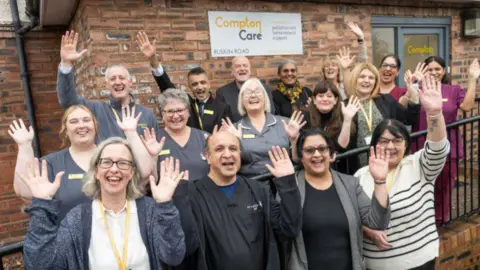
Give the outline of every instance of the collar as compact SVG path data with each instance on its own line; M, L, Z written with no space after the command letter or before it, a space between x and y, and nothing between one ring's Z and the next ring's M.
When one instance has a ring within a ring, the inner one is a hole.
M211 95L210 93L209 96L203 101L199 101L201 100L196 99L196 102L199 104L203 102L205 104L207 104L210 99Z
M240 128L249 130L253 129L253 125L252 125L248 116L249 115L246 115L240 120L239 125ZM275 116L270 113L266 113L266 116L265 127L269 127L275 125L277 122L277 118L276 120Z
M111 106L112 107L116 109L121 109L122 105L115 99L110 95L109 96L109 102ZM130 106L134 106L135 104L135 99L133 95L131 94L129 94L130 98L130 102L129 104Z
M93 200L95 201L92 201L93 212L92 213L94 220L99 220L103 219L98 206L98 200ZM121 214L126 211L126 207L127 201L126 201L124 206L123 207L118 213L114 213L113 211L107 209L102 205L106 215L113 216ZM137 210L135 200L130 200L130 214L137 214Z

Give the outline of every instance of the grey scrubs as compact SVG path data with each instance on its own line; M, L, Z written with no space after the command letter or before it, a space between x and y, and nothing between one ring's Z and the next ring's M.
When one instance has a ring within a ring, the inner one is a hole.
M184 147L182 147L176 143L164 129L160 129L158 138L165 137L165 144L159 156L157 169L159 169L160 162L170 156L180 160L181 171L188 170L190 180L200 179L206 176L209 170L209 166L204 155L206 139L204 134L209 134L205 132L191 127L190 137Z
M289 149L289 140L281 120L284 119L288 123L289 119L284 117L267 113L266 116L266 121L263 129L260 133L252 125L248 117L249 116L244 116L236 125L242 129L242 136L241 140L242 146L242 166L239 173L247 177L251 177L269 172L265 165L266 163L271 164L268 153L272 148L272 146L279 146L283 148Z
M53 182L57 173L61 171L65 172L62 178L60 187L54 197L61 201L60 211L58 217L60 222L70 210L76 206L91 200L82 192L83 180L86 172L77 165L70 153L68 147L57 152L42 157L42 160L46 160L49 180Z

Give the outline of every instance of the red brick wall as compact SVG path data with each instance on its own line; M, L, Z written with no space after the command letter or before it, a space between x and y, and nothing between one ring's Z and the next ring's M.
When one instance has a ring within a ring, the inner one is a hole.
M7 133L8 127L14 119L21 118L26 121L27 115L23 85L20 74L20 69L16 46L16 42L11 33L2 33L0 40L0 174L0 245L17 240L25 234L28 223L28 217L20 211L24 202L15 196L13 189L13 179L17 148L15 143ZM63 112L57 101L56 88L56 70L59 60L59 31L43 31L28 34L25 38L25 46L33 100L36 112L36 118L40 143L42 154L46 154L57 150L60 145L58 138L59 120Z
M452 16L451 47L453 74L462 73L454 82L465 85L468 64L467 60L475 56L480 57L480 43L476 40L467 41L460 38L460 9L438 7L423 8L427 5L419 1L389 1L388 4L401 6L386 6L385 1L378 0L378 5L345 5L290 2L282 3L253 1L192 0L82 0L69 28L80 33L80 48L89 50L86 56L76 64L77 79L80 93L89 98L101 98L105 85L102 74L109 64L125 63L133 73L135 93L140 102L153 107L153 97L159 93L150 72L149 66L134 42L136 33L144 28L150 37L157 38L157 50L173 81L182 88L186 88L186 75L189 69L199 65L208 70L213 89L230 81L230 58L211 58L208 31L207 10L279 12L293 12L302 14L304 54L299 56L251 57L252 73L272 84L276 84L276 67L281 60L287 58L298 61L301 82L312 88L318 81L321 63L326 56L334 56L342 46L351 46L356 50L357 44L354 34L345 29L345 21L353 21L359 23L365 32L368 46L371 51L370 16L411 16L415 17ZM0 177L0 245L4 239L23 234L26 226L25 216L20 215L20 201L14 197L12 184L15 153L15 148L5 131L14 117L26 118L25 108L14 39L0 35L0 169L2 173ZM27 35L26 43L34 100L37 111L40 141L43 154L56 150L59 145L57 134L62 110L58 104L55 89L56 68L59 61L59 43L62 32L50 30Z

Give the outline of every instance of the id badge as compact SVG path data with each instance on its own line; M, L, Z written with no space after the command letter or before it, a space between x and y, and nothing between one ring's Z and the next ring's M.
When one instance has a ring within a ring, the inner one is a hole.
M366 137L365 136L365 141L366 145L370 145L372 137L371 135Z

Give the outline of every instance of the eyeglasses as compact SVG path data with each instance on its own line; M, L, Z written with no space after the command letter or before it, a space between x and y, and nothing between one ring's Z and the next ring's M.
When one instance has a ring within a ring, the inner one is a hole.
M186 108L182 108L184 109L168 110L163 110L163 112L166 116L171 117L172 117L176 114L180 115L184 115L182 114L188 109Z
M317 147L307 147L303 149L304 154L308 156L313 156L317 150L321 155L327 153L329 151L329 147L327 146L319 146Z
M292 73L296 73L297 70L295 69L283 69L282 72L285 73L290 73L288 72Z
M122 170L128 170L132 168L133 166L133 162L128 160L122 160L114 161L110 159L101 159L98 161L98 165L100 168L107 169L111 168L114 165L112 164L116 164L119 169Z
M388 139L384 138L380 138L377 143L379 145L384 147L389 145L390 141L391 143L392 141L393 145L397 146L401 145L404 141L404 139L402 138Z
M246 97L250 97L254 95L258 96L261 95L263 90L259 88L255 89L251 89L245 90L244 95Z
M390 67L392 69L396 69L398 66L396 64L392 64L384 63L381 65L381 68L385 68Z

